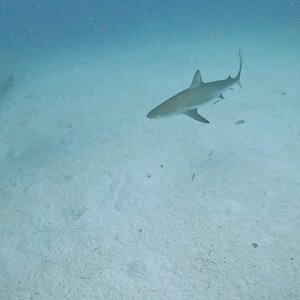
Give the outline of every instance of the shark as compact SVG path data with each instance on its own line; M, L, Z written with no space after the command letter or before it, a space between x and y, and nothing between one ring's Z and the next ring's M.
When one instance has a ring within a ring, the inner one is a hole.
M199 68L195 73L191 85L186 89L178 93L165 101L150 111L147 115L148 118L155 119L183 114L197 121L204 123L209 123L209 121L198 113L198 107L205 103L215 99L219 99L215 103L223 99L224 99L223 93L230 89L233 90L233 86L237 84L241 87L240 79L243 63L242 52L240 48L239 53L239 71L235 77L229 76L226 79L209 82L203 82Z

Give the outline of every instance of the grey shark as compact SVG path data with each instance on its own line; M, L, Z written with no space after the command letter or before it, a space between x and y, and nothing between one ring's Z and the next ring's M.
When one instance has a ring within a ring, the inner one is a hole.
M147 116L149 118L154 119L176 115L183 114L188 116L197 121L204 123L209 123L209 121L203 117L198 113L197 108L202 104L209 101L217 98L224 99L223 94L226 91L230 89L237 83L241 88L240 79L243 62L241 50L239 51L240 64L238 74L234 77L229 76L227 79L204 83L201 74L199 70L196 71L191 84L190 87L180 92L162 103L149 112Z

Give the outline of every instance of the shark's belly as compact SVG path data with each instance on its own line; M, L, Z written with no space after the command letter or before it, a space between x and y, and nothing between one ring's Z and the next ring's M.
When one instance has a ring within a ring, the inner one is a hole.
M222 94L229 88L223 88L225 89L215 90L213 89L204 91L198 95L196 95L191 99L190 100L188 105L187 106L189 109L193 109L208 103L213 100L222 96Z
M193 109L203 105L209 103L209 101L215 99L213 98L219 97L213 94L207 94L205 95L201 95L195 98L190 100L188 104L186 106L187 109Z

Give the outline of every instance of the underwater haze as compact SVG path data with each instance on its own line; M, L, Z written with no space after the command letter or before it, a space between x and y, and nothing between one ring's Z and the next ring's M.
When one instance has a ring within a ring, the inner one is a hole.
M168 0L139 1L135 0L59 0L0 0L0 300L31 299L109 299L174 300L227 299L300 299L300 87L300 1ZM189 87L188 94L195 85L199 88L199 96L211 100L197 108L202 120L194 111L180 114L177 106L170 105L173 115L167 118L147 119L148 113L167 99ZM243 89L235 82L232 88L220 89L239 72L239 48L244 53L240 81ZM214 92L209 94L205 87L210 87Z

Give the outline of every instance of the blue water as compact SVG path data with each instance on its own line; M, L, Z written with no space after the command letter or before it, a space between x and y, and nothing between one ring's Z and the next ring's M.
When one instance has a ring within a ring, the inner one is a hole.
M153 1L149 2L133 1L102 1L90 0L83 2L71 1L2 1L0 13L1 21L1 44L8 46L13 45L17 47L21 45L50 46L57 43L67 46L96 41L106 43L121 41L127 43L136 40L149 40L153 38L178 39L198 38L201 43L200 34L207 30L214 34L221 33L231 38L237 35L254 34L261 34L267 30L276 32L282 28L287 28L292 31L298 30L299 22L300 4L296 1L234 1L230 0L222 1Z
M0 289L0 299L179 299L299 299L300 219L300 112L299 97L300 59L300 1L231 1L178 1L129 1L63 0L39 1L1 0L0 5ZM204 82L223 79L238 72L238 48L243 50L244 63L241 78L242 90L238 86L224 94L225 99L213 105L200 106L198 110L211 124L202 124L182 115L156 120L146 119L148 112L167 98L188 87L196 70L200 68Z

